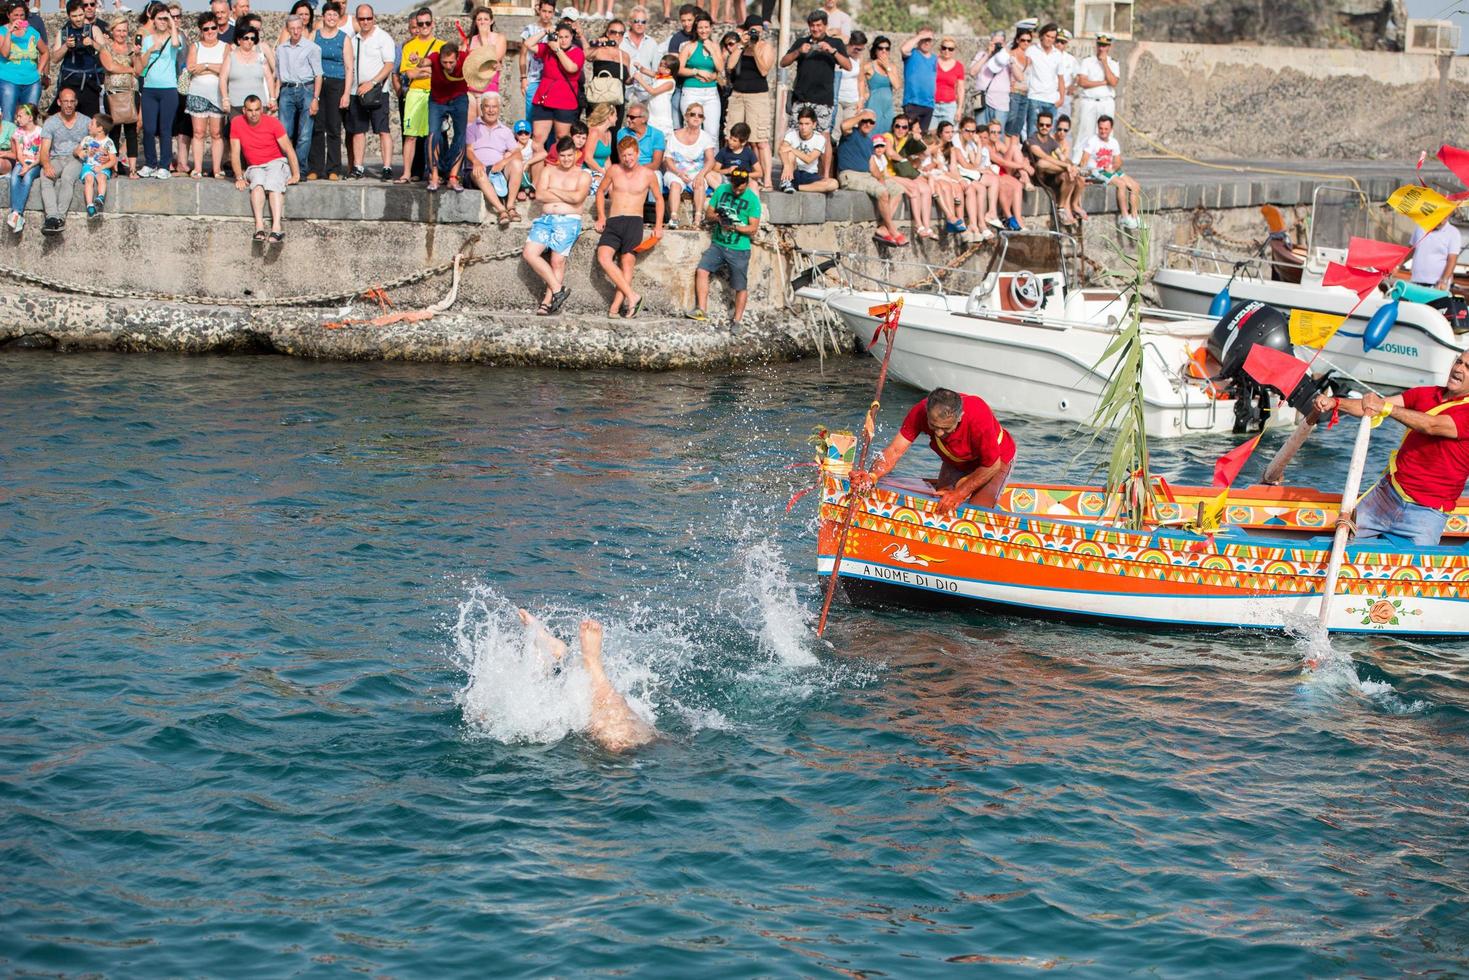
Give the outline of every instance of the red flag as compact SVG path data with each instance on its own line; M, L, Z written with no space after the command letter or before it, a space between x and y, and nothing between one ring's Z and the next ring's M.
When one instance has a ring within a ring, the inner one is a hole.
M1260 344L1254 344L1248 352L1244 365L1245 372L1259 384L1274 388L1285 396L1289 396L1309 368L1307 363L1291 355Z
M1382 273L1369 269L1360 269L1334 262L1329 262L1323 275L1322 284L1326 286L1340 285L1349 288L1358 295L1360 300L1378 286L1384 277Z
M1224 454L1216 460L1213 482L1214 487L1227 487L1231 485L1249 458L1262 436L1257 436Z
M1460 182L1469 188L1469 150L1464 149L1445 144L1441 146L1436 157L1451 171L1459 178Z
M1347 265L1358 268L1376 270L1383 273L1394 272L1402 263L1411 251L1411 246L1400 246L1365 238L1353 237L1350 241L1347 252Z

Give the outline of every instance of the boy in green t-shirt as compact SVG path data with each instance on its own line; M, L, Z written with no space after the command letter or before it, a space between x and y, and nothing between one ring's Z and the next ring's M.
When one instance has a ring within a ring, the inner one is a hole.
M696 274L696 308L687 314L690 319L702 321L707 319L706 309L711 276L727 268L731 287L735 294L732 323L736 328L740 325L748 297L747 279L752 237L758 230L761 212L759 196L749 189L749 171L736 169L730 172L729 181L716 189L706 205L706 222L712 226L712 240L698 264Z

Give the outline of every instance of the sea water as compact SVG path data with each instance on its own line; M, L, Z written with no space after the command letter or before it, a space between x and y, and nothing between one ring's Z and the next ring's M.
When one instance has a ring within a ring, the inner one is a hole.
M9 974L510 976L551 974L928 976L946 972L1331 976L1469 972L1469 644L1234 632L1204 636L1062 625L1003 615L855 609L838 597L825 638L812 635L822 596L814 571L814 498L785 506L812 478L805 439L815 423L856 426L872 395L873 364L854 358L721 375L545 372L288 360L10 354L0 360L0 964ZM590 697L575 636L587 616L605 623L607 673L661 737L640 752L614 756L584 737ZM1057 424L1010 420L1021 448L1017 478L1092 480L1085 438ZM1227 437L1156 448L1155 466L1170 479L1204 481ZM1330 488L1342 479L1351 433L1314 436L1292 473ZM528 642L514 610L530 609L570 646L559 662ZM918 393L889 385L878 429L888 439ZM928 474L937 460L917 446L902 471Z

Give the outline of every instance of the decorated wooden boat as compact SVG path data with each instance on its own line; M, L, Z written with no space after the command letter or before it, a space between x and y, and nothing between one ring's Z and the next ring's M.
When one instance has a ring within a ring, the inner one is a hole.
M858 502L839 568L841 582L852 600L926 605L937 599L1003 607L1020 613L1171 628L1285 628L1314 620L1320 609L1338 504L1325 493L1299 488L1255 487L1236 490L1224 515L1230 523L1212 535L1185 528L1200 503L1218 496L1214 488L1172 487L1172 500L1158 504L1159 527L1151 531L1125 531L1108 523L1106 498L1097 488L1013 483L1002 494L995 509L963 507L949 517L937 513L937 498L926 481L885 479ZM1469 498L1451 516L1443 546L1424 548L1380 538L1347 547L1327 625L1331 631L1449 636L1469 634ZM849 504L847 479L839 466L823 469L817 571L829 576Z

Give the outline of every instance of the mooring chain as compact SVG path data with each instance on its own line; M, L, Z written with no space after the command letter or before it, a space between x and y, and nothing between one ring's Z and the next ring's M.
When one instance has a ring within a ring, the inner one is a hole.
M374 290L385 291L411 285L453 271L455 258L447 262L420 270L388 281L371 283L354 290L274 298L244 297L225 298L84 286L62 280L52 279L12 268L0 266L0 276L57 292L108 299L187 304L197 306L244 306L277 308L281 307L326 305L355 299ZM484 263L519 257L524 249L522 244L483 256L467 256L460 259L461 268ZM460 258L478 242L480 236L476 234L467 239L455 257Z

